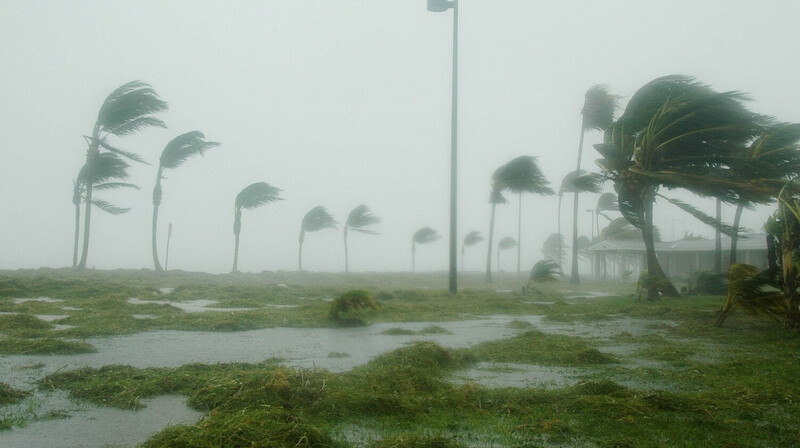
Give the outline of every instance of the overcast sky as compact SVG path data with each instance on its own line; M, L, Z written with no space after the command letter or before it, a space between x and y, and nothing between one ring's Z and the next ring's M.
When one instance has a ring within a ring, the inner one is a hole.
M167 174L159 220L162 261L168 222L174 225L169 268L228 273L233 261L233 202L237 193L252 182L264 181L283 190L281 202L244 212L239 263L241 271L296 270L299 226L305 212L323 204L343 223L350 209L364 202L382 219L377 236L355 234L350 237L350 269L361 271L410 271L410 239L416 229L430 225L445 237L416 251L418 270L447 270L452 13L427 13L424 0L104 1L0 0L0 201L0 269L70 266L72 257L73 218L72 183L85 159L84 135L90 134L103 99L120 84L137 79L150 83L171 108L162 117L169 129L152 129L115 142L154 164L169 139L195 129L223 145ZM751 109L787 121L800 122L798 68L800 3L793 1L593 1L461 0L459 13L459 240L471 229L489 233L489 178L496 167L519 155L535 155L555 189L575 165L584 92L594 84L606 83L612 92L628 97L652 78L675 73L691 75L719 90L742 90L752 95ZM94 210L88 266L100 268L152 268L150 249L151 196L157 166L136 165L129 180L142 190L102 194L104 198L133 210L119 217ZM523 269L541 259L542 240L556 231L556 197L523 196ZM303 267L317 271L344 270L341 227L306 236ZM655 217L665 239L679 238L686 230L712 237L714 233L668 204L658 204ZM516 201L498 208L496 237L516 236ZM484 243L467 252L466 269L481 270L486 257ZM587 134L583 166L596 171L593 144L602 140L601 133ZM593 207L598 195L581 196L581 234L592 233L586 209ZM745 212L743 224L758 231L771 209ZM564 202L563 222L571 220L571 199ZM694 200L696 204L713 213L712 200ZM510 251L502 266L509 268L516 262ZM730 221L734 211L727 207L722 214Z

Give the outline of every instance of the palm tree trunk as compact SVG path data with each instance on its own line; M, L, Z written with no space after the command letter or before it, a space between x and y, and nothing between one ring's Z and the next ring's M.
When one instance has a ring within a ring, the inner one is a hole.
M646 255L648 275L658 277L659 289L649 289L647 292L647 299L653 300L658 298L658 291L667 296L671 297L675 297L679 296L678 291L665 274L656 255L654 244L653 223L653 200L645 200L644 220L645 224L642 233L647 254Z
M497 271L499 274L500 270L500 249L498 246L497 255Z
M729 265L731 266L737 262L737 255L736 253L738 244L739 234L740 219L744 208L744 203L739 202L736 209L732 226L733 232L731 236L730 261Z
M74 241L73 260L72 264L73 268L77 268L78 258L78 254L80 231L80 196L79 201L75 206L75 222Z
M415 271L415 245L413 241L412 244L412 251L411 249L412 257L412 273L416 272Z
M558 246L558 254L559 272L563 275L563 244L561 230L561 209L563 194L559 193L558 202L557 230Z
M234 259L233 264L232 273L236 273L238 270L238 265L239 243L240 239L239 239L241 227L241 212L237 211L235 215L234 227L235 243Z
M716 215L715 220L717 227L715 230L715 246L714 271L717 275L722 272L722 256L721 237L721 233L719 227L721 224L721 201L718 197L716 200Z
M485 283L492 283L491 254L492 250L493 236L495 216L496 207L496 203L492 203L492 208L490 222L490 226L488 240L487 265L486 264Z
M578 254L578 218L579 194L576 190L574 194L573 209L573 223L572 254L572 259L570 283L573 284L580 284L580 280L578 268L579 261Z
M299 272L302 273L302 251L304 240L304 233L305 232L301 231L299 238L298 262Z
M91 216L92 204L92 183L91 181L86 184L86 204L84 214L84 228L83 245L81 258L77 268L82 270L86 268L88 255Z
M464 270L464 259L465 247L462 243L461 254L461 271L463 274Z
M347 229L346 226L343 232L344 246L345 259L345 263L346 273L349 273L348 251L347 237L348 233L347 234Z
M152 229L152 253L155 272L162 272L164 271L159 261L157 245L157 226L159 206L160 206L162 195L161 180L163 171L163 167L159 166L156 183L153 192L153 206Z
M517 241L518 245L517 246L518 250L517 257L517 273L519 274L521 271L520 260L521 262L521 208L522 210L521 203L522 194L520 191L518 199L518 236ZM498 265L499 267L499 262Z

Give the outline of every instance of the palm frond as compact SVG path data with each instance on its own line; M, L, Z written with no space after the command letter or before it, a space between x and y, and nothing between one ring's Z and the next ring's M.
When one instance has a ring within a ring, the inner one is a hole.
M301 232L314 232L329 228L336 228L337 222L331 214L322 206L318 206L311 209L303 218L301 225Z
M583 119L583 128L587 130L592 129L601 130L605 130L613 123L615 111L618 108L619 96L608 93L607 85L595 85L588 89L585 94L585 100L583 108L581 112Z
M598 199L595 209L599 212L604 211L619 211L619 207L617 195L613 193L608 192L602 194Z
M97 134L103 133L124 136L150 126L166 127L162 121L151 115L167 110L167 103L161 100L152 87L146 83L137 80L124 84L113 91L106 99L100 109L95 127Z
M729 283L727 300L722 314L717 322L719 326L724 319L735 307L740 306L749 314L766 317L779 321L786 313L786 303L782 293L772 281L768 271L761 271L755 266L744 264L735 264L730 268L728 276Z
M437 240L441 238L441 235L435 230L429 227L424 227L419 229L413 234L412 241L416 244L425 244L430 243Z
M206 150L215 147L220 146L219 142L206 141L204 134L199 131L191 131L176 137L166 145L160 157L160 165L166 169L172 169L176 168L192 157L199 155L203 155Z
M599 193L602 189L602 185L606 180L605 176L595 173L589 173L583 170L569 172L562 180L559 190L559 195L563 195L565 193L585 192L594 193Z
M257 182L245 187L237 196L235 202L235 208L238 212L244 209L251 209L283 199L277 195L283 190L272 186L264 182Z
M701 211L695 207L680 200L666 197L660 194L658 196L664 199L688 213L705 224L715 229L728 236L733 236L735 232L732 226L724 223L717 222L717 219Z
M345 224L346 228L358 231L358 229L380 223L381 219L373 214L368 206L361 204L353 209L349 214ZM370 232L362 231L362 233L374 233Z
M600 231L599 238L602 240L642 240L642 234L641 230L635 227L624 218L618 218L611 221L605 228ZM660 229L655 226L653 227L654 241L661 241Z
M476 244L484 240L483 236L481 236L479 231L471 231L464 237L463 242L463 246L471 246Z
M378 235L381 233L379 232L374 230L359 228L350 228L349 231L357 232L359 233L373 235Z
M134 184L122 182L107 182L105 183L97 184L93 186L93 189L99 191L117 190L118 189L129 188L133 189L140 190L139 186Z
M494 172L492 179L493 191L502 191L507 189L515 193L519 193L526 192L545 195L553 195L554 191L549 186L549 182L545 177L537 162L536 157L530 156L521 156L513 159Z
M553 282L558 281L559 271L559 265L555 260L549 259L541 260L536 263L531 270L529 281L536 283Z
M79 182L83 183L87 183L91 182L92 185L106 183L111 180L124 180L129 176L127 171L130 166L127 162L114 153L100 153L90 159L81 169L78 178Z
M92 204L97 207L106 212L113 215L117 215L127 213L131 208L125 208L114 205L107 201L100 199L96 198L92 200Z
M557 260L561 254L565 253L569 246L566 243L565 237L562 234L552 233L545 241L542 246L542 253L549 259Z
M498 250L506 250L517 246L517 241L512 237L505 237L499 241L498 246Z
M105 149L111 152L122 156L132 160L136 162L148 165L150 164L137 154L127 151L122 150L111 145L104 137L99 140L99 145Z

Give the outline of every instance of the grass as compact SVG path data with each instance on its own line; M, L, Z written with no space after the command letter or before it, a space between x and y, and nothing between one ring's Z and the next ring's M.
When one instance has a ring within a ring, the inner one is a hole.
M63 355L89 353L96 351L94 347L90 344L82 341L73 341L50 337L43 338L33 338L29 339L15 338L4 338L0 339L0 354L33 355L49 355L56 354Z
M72 397L103 405L136 410L144 398L167 394L184 394L190 406L206 414L196 424L173 426L150 438L145 447L278 446L385 447L540 446L643 447L800 447L800 393L797 389L800 335L739 313L731 315L722 328L712 326L724 299L714 295L639 303L629 295L525 303L529 297L482 288L465 289L454 297L438 289L418 289L417 284L447 283L438 276L367 275L302 277L283 273L224 276L204 276L179 273L167 277L137 272L79 274L37 271L0 275L0 310L21 314L0 317L2 340L20 344L69 337L118 334L164 329L231 331L274 326L330 327L330 300L356 288L367 290L382 307L367 314L370 322L394 322L399 330L405 322L465 320L488 315L542 315L557 328L571 330L570 334L553 334L520 318L507 325L513 336L453 350L425 340L386 353L347 372L287 368L276 359L261 363L194 364L171 368L100 367L58 372L42 379L39 388L67 390ZM492 362L552 366L577 371L574 384L554 389L527 387L486 387L476 383L457 383L451 380L479 364L492 371ZM257 308L250 311L188 314L167 305L129 305L128 297L178 301L202 299L218 301L218 307ZM57 331L31 314L70 314L64 322L78 328ZM15 305L11 298L40 296L62 299L59 303L27 302ZM432 325L414 334L443 334L443 327ZM152 314L159 319L137 320L131 314ZM162 286L176 287L170 295L156 292ZM629 348L612 356L606 346ZM620 290L620 284L606 284L596 289ZM328 356L347 357L346 346ZM518 290L509 278L507 289ZM292 305L296 308L280 308L267 305ZM590 330L605 327L605 334ZM63 305L82 310L62 310ZM289 288L276 287L278 280Z
M21 391L14 388L5 383L0 383L0 406L3 406L18 403L31 394L27 391Z

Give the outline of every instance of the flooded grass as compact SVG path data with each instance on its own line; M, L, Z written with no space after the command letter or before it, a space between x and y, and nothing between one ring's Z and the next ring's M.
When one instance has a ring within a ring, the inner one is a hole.
M0 274L0 311L13 314L0 315L0 343L29 344L58 341L96 344L105 361L84 368L68 359L89 360L91 355L64 355L54 364L38 356L3 372L9 379L0 378L11 393L64 394L95 409L144 415L162 397L179 395L192 410L184 420L153 435L129 436L146 447L204 446L457 447L491 446L688 447L798 446L800 398L797 388L800 336L742 314L732 314L722 328L712 326L724 298L705 295L638 304L620 285L585 285L568 304L559 293L532 303L508 277L505 294L485 288L466 289L454 297L439 289L419 289L444 279L434 276L368 275L304 277L280 274L209 276L182 274L167 277L137 272L77 274L59 273ZM112 358L102 350L120 350L124 341L138 341L142 352L155 345L195 350L185 344L185 333L203 341L221 340L227 352L255 337L247 351L261 344L285 344L274 337L316 340L316 345L268 352L290 359L253 355L256 362L221 362L148 364L136 359L137 366L105 365ZM328 318L332 300L357 287L369 291L381 307L363 316L367 327L340 328ZM0 406L0 430L71 413L50 407L33 412L39 398L26 394L14 405ZM131 296L144 301L202 303L238 311L187 312L165 303L129 304ZM60 330L34 315L67 315L57 323L76 326ZM75 426L75 422L61 418L53 431ZM12 299L40 297L56 298L62 302ZM28 434L44 434L44 426Z
M51 355L55 354L62 355L89 353L96 351L92 345L82 341L72 341L54 337L44 338L33 338L27 339L10 337L0 338L0 354L29 355Z

